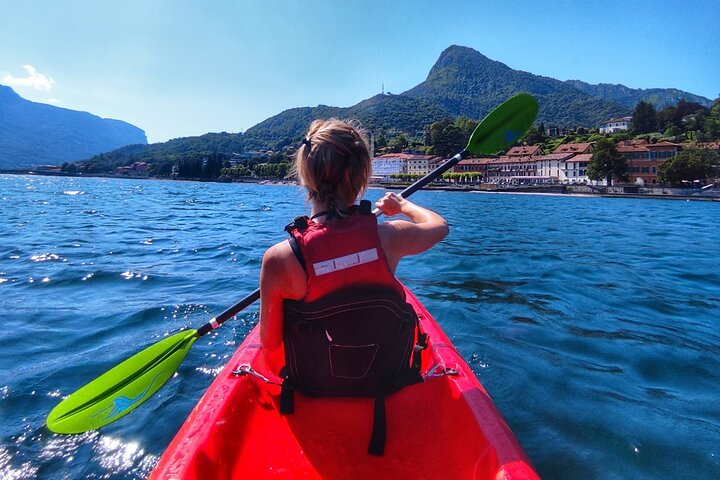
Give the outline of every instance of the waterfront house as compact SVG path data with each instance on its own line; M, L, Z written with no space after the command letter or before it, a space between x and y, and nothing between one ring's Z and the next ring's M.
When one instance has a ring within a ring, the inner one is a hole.
M488 166L495 157L484 157L480 158L471 158L460 160L453 168L453 172L458 173L481 173L485 179L488 167Z
M627 131L630 129L632 121L632 116L625 116L627 117L615 118L611 118L611 119L601 123L599 130L601 134L608 134L620 131Z
M372 163L372 176L380 179L383 181L388 181L392 175L406 173L406 166L404 160L399 156L402 154L386 154L373 158Z
M629 175L629 182L644 185L650 185L658 183L657 173L660 165L665 161L676 156L683 147L679 144L668 142L649 143L645 140L628 140L617 143L616 149L624 156L628 165Z
M576 183L588 184L590 179L587 175L588 165L593 155L589 153L584 153L582 154L576 154L559 162L559 180L563 183L578 184Z
M536 175L540 178L545 180L545 183L552 183L559 182L566 169L565 162L576 155L574 151L569 152L555 153L534 157Z
M435 169L439 164L443 162L443 158L442 157L427 155L401 154L405 156L407 174L427 175L431 171Z
M401 174L411 174L426 175L444 160L440 157L429 155L422 155L407 153L390 153L374 157L372 160L372 176L380 178L384 181L388 181L392 175Z
M537 183L536 159L537 155L531 156L515 156L513 157L505 156L489 159L482 159L487 162L483 166L487 169L484 176L486 183L501 184L532 184Z

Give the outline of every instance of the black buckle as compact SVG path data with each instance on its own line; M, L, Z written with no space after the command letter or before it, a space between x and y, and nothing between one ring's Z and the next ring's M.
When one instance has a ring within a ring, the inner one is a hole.
M360 213L364 215L368 215L372 213L371 202L368 200L361 200L359 207L359 209Z
M308 220L307 216L296 216L293 221L285 227L285 231L289 233L294 229L296 229L300 232L308 228Z

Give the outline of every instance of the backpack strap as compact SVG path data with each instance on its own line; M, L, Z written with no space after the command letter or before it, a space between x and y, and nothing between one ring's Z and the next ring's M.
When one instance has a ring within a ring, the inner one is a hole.
M292 414L294 413L294 389L290 382L286 376L281 386L280 403L279 410L281 415Z
M386 438L386 416L385 395L378 395L375 399L374 404L373 423L371 436L368 448L368 454L378 456L383 456Z

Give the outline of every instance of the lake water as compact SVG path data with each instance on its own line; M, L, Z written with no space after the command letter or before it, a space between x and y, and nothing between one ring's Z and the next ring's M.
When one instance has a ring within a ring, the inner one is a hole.
M440 192L418 192L412 199L445 215L452 228L448 238L428 253L401 262L398 275L436 317L485 386L540 473L546 479L719 479L720 475L720 207L718 203ZM135 412L100 430L77 436L52 435L44 426L46 414L66 395L167 333L199 325L256 288L264 248L285 238L282 228L291 218L306 211L303 193L297 187L262 185L22 176L0 176L0 408L0 479L50 478L145 478L193 406L258 318L257 304L195 344L173 380ZM371 189L367 197L376 200L383 192Z

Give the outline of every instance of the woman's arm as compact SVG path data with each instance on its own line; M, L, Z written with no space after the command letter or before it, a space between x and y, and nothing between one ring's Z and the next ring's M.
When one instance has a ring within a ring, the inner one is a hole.
M288 242L281 242L267 250L263 257L260 278L260 297L261 301L260 316L260 334L261 344L266 360L271 368L277 372L282 365L283 359L283 353L282 349L284 313L283 304L285 299L299 299L304 296L306 288L306 278L304 272L294 256Z
M375 204L385 215L390 216L401 214L407 217L411 221L398 220L385 222L380 225L379 233L390 267L394 271L400 259L405 256L417 254L427 250L446 237L449 232L448 224L440 215L428 209L419 206L405 199L394 193L387 193Z

